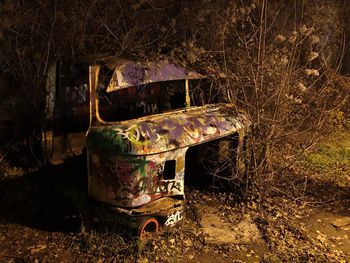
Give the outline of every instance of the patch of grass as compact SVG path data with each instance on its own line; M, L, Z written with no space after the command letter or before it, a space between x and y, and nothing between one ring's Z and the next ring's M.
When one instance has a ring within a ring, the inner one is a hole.
M329 180L335 183L339 186L350 186L350 131L337 132L323 139L314 147L312 151L307 153L305 157L303 165L312 173L318 175L318 178L322 180Z

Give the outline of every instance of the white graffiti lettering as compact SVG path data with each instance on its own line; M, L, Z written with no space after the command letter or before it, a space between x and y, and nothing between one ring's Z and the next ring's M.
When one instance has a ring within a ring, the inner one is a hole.
M184 211L178 211L175 213L173 213L169 215L165 223L165 226L171 226L171 227L175 225L178 221L182 220L183 218L181 214Z

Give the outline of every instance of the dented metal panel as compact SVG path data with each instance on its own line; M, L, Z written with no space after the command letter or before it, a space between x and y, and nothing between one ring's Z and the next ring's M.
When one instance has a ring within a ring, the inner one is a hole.
M184 196L184 180L185 158L188 147L229 135L246 128L249 122L243 113L238 113L230 106L223 104L198 107L193 107L187 110L176 111L117 123L91 127L87 139L90 181L90 194L96 199L102 202L121 207L136 207L147 204L164 196ZM174 178L164 178L166 161L175 160Z
M138 207L165 196L184 196L184 159L187 148L184 148L155 155L141 156L124 156L99 152L89 152L90 193L95 199L108 204L124 207ZM167 180L163 178L164 165L167 160L176 160L176 166L174 170L174 178Z
M136 155L145 155L156 154L201 143L229 135L249 125L249 121L244 114L234 111L233 107L225 104L219 104L199 107L194 107L184 110L180 110L162 114L110 124L106 124L91 128L87 141L88 148L95 152L100 152L113 154Z
M115 68L112 78L107 88L107 92L111 92L123 88L142 85L149 83L166 81L177 80L192 79L196 79L203 78L203 76L196 72L186 70L176 65L170 63L164 62L142 64L129 61L123 61L123 63L118 64Z

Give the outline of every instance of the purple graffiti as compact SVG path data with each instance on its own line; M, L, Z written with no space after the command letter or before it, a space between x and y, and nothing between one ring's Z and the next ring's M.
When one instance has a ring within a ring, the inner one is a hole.
M136 86L139 85L144 81L145 75L145 69L137 65L129 64L125 64L122 73L124 83L125 82L129 83L131 87L132 86Z
M159 136L167 135L170 140L176 140L185 134L196 141L201 137L206 134L206 130L212 128L214 130L213 134L218 135L220 134L220 129L226 131L230 129L232 124L228 123L227 121L223 121L215 115L209 115L204 118L189 117L184 119L169 119L163 120L156 124L152 122L142 122L138 125L138 129L141 135L138 141L149 141L153 143L156 142Z

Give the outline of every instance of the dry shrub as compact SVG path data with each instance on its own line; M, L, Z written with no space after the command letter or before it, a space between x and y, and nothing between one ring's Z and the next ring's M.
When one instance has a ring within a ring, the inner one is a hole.
M293 7L289 2L274 4L267 1L259 1L258 7L243 21L237 25L232 23L223 40L223 44L226 48L224 56L224 67L227 77L227 85L223 88L223 92L230 101L245 108L253 123L252 132L249 143L249 158L247 173L237 179L247 182L247 190L258 190L262 193L266 193L270 190L269 185L274 187L287 178L293 187L289 175L292 171L293 163L323 134L327 134L333 129L329 122L329 117L332 112L339 111L343 104L347 105L349 98L349 85L345 78L340 76L337 72L340 68L344 44L341 28L333 25L332 29L319 27L324 25L324 21L315 20L305 22L309 17L305 15L312 7L300 3ZM306 13L300 12L300 17L291 17L285 12L298 9ZM280 28L280 24L284 18L290 19L291 25ZM332 9L333 13L339 11L336 4L327 7ZM234 48L229 49L229 45L234 41L238 42ZM324 39L326 32L331 40ZM245 29L239 32L239 27Z
M205 45L205 39L197 37L196 45L208 51L193 66L203 69L217 81L222 100L232 102L240 108L244 108L253 123L249 142L246 174L233 173L228 181L246 185L246 191L250 196L253 189L265 193L271 189L266 186L275 186L288 180L293 185L289 176L293 171L294 162L322 136L332 131L331 119L335 112L341 111L346 115L349 96L349 81L338 74L344 53L344 39L342 19L342 1L313 4L290 1L267 1L263 0L239 3L230 0L230 5L220 16L219 22L207 24L208 29L211 33L211 39L215 39L210 48ZM210 31L212 25L216 30ZM225 79L217 79L223 75Z

